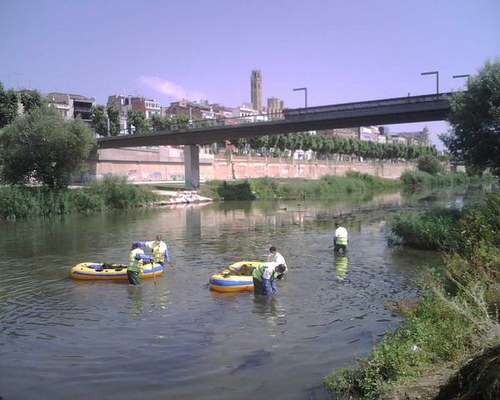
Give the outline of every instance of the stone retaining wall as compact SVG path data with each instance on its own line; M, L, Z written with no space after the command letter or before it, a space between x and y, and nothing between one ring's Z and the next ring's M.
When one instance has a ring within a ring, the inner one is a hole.
M416 168L414 163L395 162L383 162L344 160L295 160L288 158L278 158L239 156L215 156L204 154L200 156L200 181L215 180L229 180L264 177L317 179L327 175L343 175L348 171L354 171L391 179L398 179L405 170L412 170ZM181 152L169 153L161 150L109 149L99 151L97 158L89 163L88 169L79 180L84 181L99 179L107 175L124 176L130 181L135 182L164 181L175 181L184 182L184 162Z

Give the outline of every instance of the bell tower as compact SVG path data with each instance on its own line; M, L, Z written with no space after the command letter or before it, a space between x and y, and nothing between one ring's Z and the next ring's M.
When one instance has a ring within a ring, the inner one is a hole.
M251 102L254 109L260 112L262 111L262 76L260 70L253 70L251 74Z

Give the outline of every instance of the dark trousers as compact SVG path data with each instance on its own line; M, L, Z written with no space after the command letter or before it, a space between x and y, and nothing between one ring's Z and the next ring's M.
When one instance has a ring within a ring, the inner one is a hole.
M347 245L335 244L334 248L334 252L338 252L343 251L341 252L346 253L347 249Z
M264 287L262 281L259 280L255 278L253 278L254 290L254 294L258 294L263 295L264 293Z
M139 272L127 270L127 274L129 283L133 285L140 285L141 282L139 276Z

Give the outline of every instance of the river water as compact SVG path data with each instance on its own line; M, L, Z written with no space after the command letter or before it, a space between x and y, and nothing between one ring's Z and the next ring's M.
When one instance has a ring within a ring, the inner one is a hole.
M441 265L440 255L432 252L389 249L386 243L387 218L403 207L410 206L398 193L365 201L325 202L234 202L155 209L0 223L0 396L5 400L45 399L172 400L202 399L211 400L267 398L293 400L332 398L321 386L321 379L332 371L347 365L357 357L368 354L384 333L398 325L398 317L384 308L383 299L399 300L416 294L415 280L428 268ZM142 281L142 286L132 287L125 282L76 281L69 278L69 268L76 263L86 261L127 262L131 241L152 239L160 232L169 245L175 262L160 278ZM209 290L208 279L219 269L239 260L265 260L270 245L275 245L286 259L290 270L287 279L279 282L277 294L268 298L251 293L221 294ZM338 218L351 233L348 257L334 255L330 248L334 223ZM414 207L428 206L427 202L410 205Z

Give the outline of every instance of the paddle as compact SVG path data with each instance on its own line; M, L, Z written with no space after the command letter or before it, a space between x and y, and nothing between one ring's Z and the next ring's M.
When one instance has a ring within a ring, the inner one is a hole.
M153 277L154 285L156 285L155 270L154 259L150 260L153 272Z

